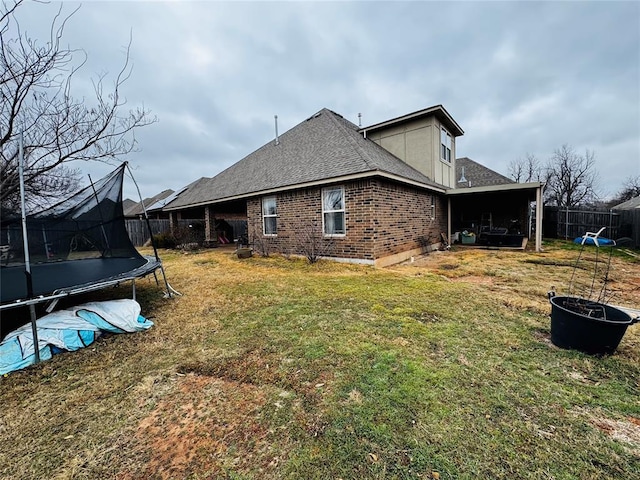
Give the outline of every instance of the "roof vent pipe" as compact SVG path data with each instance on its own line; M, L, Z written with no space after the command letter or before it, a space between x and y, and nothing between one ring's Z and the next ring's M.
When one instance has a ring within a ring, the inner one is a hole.
M467 179L465 177L465 168L463 165L461 168L461 176L459 180L458 179L458 183L466 183L467 181Z
M278 126L278 116L276 115L274 115L275 125L275 145L279 145Z
M358 124L359 128L362 128L362 114L360 113L358 113ZM363 137L366 139L367 137L367 132L366 130L362 130Z

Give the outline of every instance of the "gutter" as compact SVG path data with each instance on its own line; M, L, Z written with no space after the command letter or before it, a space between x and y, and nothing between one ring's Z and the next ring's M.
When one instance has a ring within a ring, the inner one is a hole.
M529 183L522 183L504 184L464 188L453 188L445 190L446 195L459 195L479 193L483 193L507 191L529 190L543 187L545 183L539 182L531 182Z

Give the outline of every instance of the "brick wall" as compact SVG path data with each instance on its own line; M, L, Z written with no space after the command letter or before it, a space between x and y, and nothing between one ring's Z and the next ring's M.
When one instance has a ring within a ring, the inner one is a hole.
M444 196L400 184L377 180L375 209L377 213L375 221L376 238L375 247L375 257L379 258L418 248L422 248L440 242L440 232L447 232L447 204Z
M367 179L340 185L345 187L345 209L346 235L342 237L325 238L322 232L322 208L320 187L281 193L277 195L277 236L265 236L262 232L261 198L248 199L247 214L250 240L256 250L269 253L278 252L286 254L303 254L311 236L334 257L352 259L373 260L439 242L439 232L447 232L446 199L414 188L377 179ZM435 219L431 219L431 211L435 211ZM432 210L432 198L436 206Z

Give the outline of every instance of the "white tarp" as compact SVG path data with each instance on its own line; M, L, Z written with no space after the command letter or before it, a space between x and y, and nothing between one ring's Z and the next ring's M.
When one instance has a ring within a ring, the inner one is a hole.
M151 327L154 323L140 315L140 305L134 300L124 299L111 301L86 303L67 310L56 311L37 320L38 346L41 360L48 360L53 354L63 351L73 351L91 344L102 332L117 333L127 333L145 330ZM0 345L0 375L23 368L35 362L34 343L31 324L27 324L7 335Z

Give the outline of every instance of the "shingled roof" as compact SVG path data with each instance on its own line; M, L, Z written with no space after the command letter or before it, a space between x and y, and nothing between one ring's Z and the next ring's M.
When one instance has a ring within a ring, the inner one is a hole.
M640 196L631 199L627 201L617 205L612 208L614 210L627 210L640 209Z
M456 158L456 188L480 187L515 183L514 181L466 157Z
M129 205L127 208L123 208L125 217L133 217L143 215L145 209L148 211L153 205L162 200L170 196L175 191L168 189L159 193L152 197L146 198L142 202L134 202L133 205Z
M359 127L332 111L325 108L280 136L277 142L273 140L212 178L201 178L163 209L173 210L251 196L258 194L341 180L346 177L355 178L378 175L413 184L426 188L444 192L445 187L433 181L372 141L365 138L359 131Z

